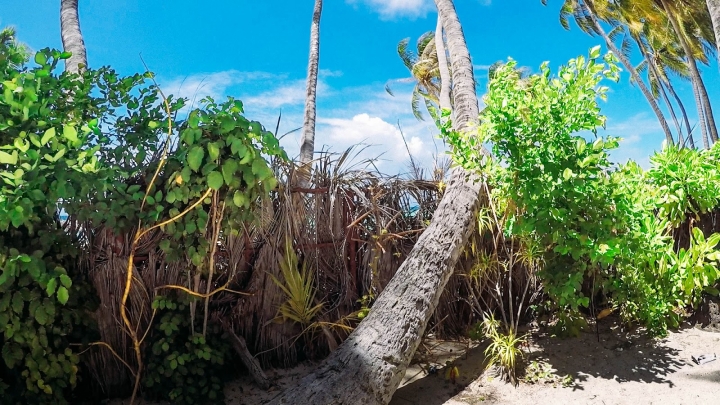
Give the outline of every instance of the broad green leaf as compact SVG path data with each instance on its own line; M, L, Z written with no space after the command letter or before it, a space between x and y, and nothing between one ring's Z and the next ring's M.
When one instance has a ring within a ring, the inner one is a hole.
M226 184L230 185L236 173L238 166L237 161L233 159L229 159L224 162L222 166L222 174Z
M46 289L46 292L49 298L51 296L55 293L57 286L57 279L53 278L48 282Z
M67 288L63 286L60 286L57 291L57 298L60 303L64 305L66 304L69 298L69 294Z
M18 156L17 151L13 151L11 155L3 151L0 151L0 164L16 165L18 160Z
M47 145L48 142L52 139L56 137L56 131L54 127L52 127L47 130L46 130L41 139L40 142L41 145Z
M211 160L214 161L218 158L220 153L220 149L217 143L216 142L212 142L208 144L208 154Z
M245 203L247 200L246 196L240 191L236 190L233 196L233 201L237 208L244 208Z
M68 140L74 144L78 141L77 131L74 126L70 125L64 125L63 128L63 137Z
M205 153L202 147L198 146L193 146L188 153L187 161L189 166L192 170L196 172L200 169ZM186 180L188 179L183 179Z
M37 64L40 65L45 65L47 62L47 58L44 53L40 52L37 52L34 59Z
M216 171L212 171L208 176L208 186L214 190L218 190L222 187L224 182L222 174Z
M66 288L70 288L72 285L72 280L65 274L60 274L59 278L62 285Z

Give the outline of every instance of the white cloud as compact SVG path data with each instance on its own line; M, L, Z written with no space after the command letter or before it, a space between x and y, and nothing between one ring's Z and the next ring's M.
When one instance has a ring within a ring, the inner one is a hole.
M333 89L324 79L339 76L342 72L322 71L318 86L316 150L329 150L333 152L341 152L353 145L369 145L356 157L355 162L365 159L380 159L376 164L380 169L389 174L405 172L409 161L408 148L417 163L424 167L432 167L432 157L440 143L433 138L438 134L431 119L420 123L411 113L411 97L412 83L398 83L394 97L386 93L382 83ZM208 95L220 101L227 95L232 95L243 101L247 117L262 122L268 130L275 131L279 113L283 111L278 134L282 135L302 126L306 87L305 78L290 79L286 76L258 72L254 73L231 71L205 74L197 74L165 81L163 88L166 92L191 98L197 93L196 100ZM297 130L280 141L291 157L298 154L301 132ZM398 121L402 127L402 132L397 128ZM407 143L406 147L402 133Z
M379 13L381 17L387 19L399 17L408 17L413 18L425 16L430 11L434 9L434 3L430 0L345 0L350 4L362 3Z
M177 97L185 97L189 99L191 103L197 104L202 99L206 97L211 97L217 101L222 99L227 93L227 88L243 83L252 81L276 79L280 76L264 72L242 72L234 70L211 73L200 73L165 81L161 79L159 81L160 87L167 96L171 94Z
M379 156L381 160L378 165L385 170L396 172L401 170L403 165L409 161L410 157L408 149L414 159L422 164L429 163L432 153L431 149L422 138L422 129L417 126L404 128L402 134L398 127L376 116L372 116L367 113L360 113L350 118L322 118L318 120L318 134L317 138L329 143L333 150L340 151L354 145L362 144L372 146L358 157L363 158L375 158Z

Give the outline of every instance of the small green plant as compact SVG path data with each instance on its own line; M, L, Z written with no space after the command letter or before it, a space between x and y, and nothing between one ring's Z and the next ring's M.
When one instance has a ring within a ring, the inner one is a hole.
M489 346L485 349L485 354L488 362L487 367L498 366L501 377L514 384L517 384L516 374L517 360L523 356L520 346L526 342L526 336L517 336L516 331L511 329L504 333L500 332L500 324L492 315L488 315L482 323L482 330L485 337L490 340Z
M295 322L305 327L311 324L318 313L322 309L323 303L315 304L315 289L312 274L304 265L300 268L297 256L292 245L292 241L288 238L285 245L285 256L279 261L280 268L284 281L280 281L276 276L270 275L275 284L286 294L286 301L282 303L278 309L278 320Z
M557 386L566 387L572 386L574 382L574 378L570 374L562 376L557 375L554 369L549 363L542 361L532 361L526 368L522 381L532 384L548 384L557 387Z

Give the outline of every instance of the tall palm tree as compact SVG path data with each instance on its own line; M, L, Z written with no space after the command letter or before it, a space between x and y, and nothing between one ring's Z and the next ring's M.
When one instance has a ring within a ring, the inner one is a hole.
M440 84L439 105L441 109L452 109L451 92L452 85L450 71L448 64L441 14L438 12L438 19L435 34L435 44L437 55Z
M310 52L308 66L305 107L304 114L303 132L301 137L300 160L302 171L309 175L309 166L313 160L314 150L316 118L316 96L319 66L320 38L320 23L322 11L322 0L315 0L315 4L312 19L310 41ZM306 175L305 181L309 180Z
M714 31L715 41L716 46L717 50L718 63L720 64L720 0L706 0L708 11L710 15Z
M707 64L709 62L707 44L712 42L711 22L703 4L695 0L620 0L613 3L618 6L625 23L630 27L640 26L643 34L654 45L655 50L659 46L663 50L673 49L672 59L683 62L687 67L685 77L692 82L704 143L708 147L708 133L710 142L717 138L717 130L707 92L697 65L697 60ZM703 11L698 13L697 8Z
M481 184L461 169L456 169L430 223L392 279L377 299L368 315L342 344L313 372L307 375L296 385L283 392L273 400L271 404L311 403L316 404L387 404L400 383L419 344L464 246L471 232L478 206ZM455 130L464 131L478 119L478 107L472 63L452 0L435 0L445 29L452 68L453 94L456 115Z
M61 21L61 34L63 49L72 54L65 62L66 66L66 71L72 73L82 73L87 66L87 59L85 46L82 34L80 28L78 13L78 0L61 0L60 23Z
M599 13L593 0L565 0L561 9L560 21L564 28L569 29L568 17L572 16L582 30L591 35L600 35L604 40L609 50L615 55L630 74L632 79L638 86L650 105L662 128L668 144L674 144L674 138L663 113L652 94L645 84L637 71L622 51L616 46L600 23L600 18L609 16L606 13ZM604 12L609 3L602 2L598 4L604 8L599 11ZM547 4L547 0L542 0L542 4Z

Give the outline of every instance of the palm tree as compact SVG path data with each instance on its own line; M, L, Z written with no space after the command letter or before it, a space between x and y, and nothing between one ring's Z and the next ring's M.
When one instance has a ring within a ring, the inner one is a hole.
M715 41L716 46L717 50L718 63L720 63L720 0L706 0L708 11L710 15L714 31Z
M678 16L681 12L674 3L668 0L655 0L662 8L665 12L674 30L685 53L687 63L690 69L691 77L697 96L700 100L698 108L699 114L703 117L711 138L714 143L718 138L717 126L715 124L714 117L710 103L708 94L696 62L696 58L699 54L692 49L687 37L688 33L681 25Z
M441 110L446 109L452 110L451 91L452 86L450 70L448 65L445 42L442 23L442 18L439 12L435 36L435 45L437 53L438 67L440 78L440 84L439 105Z
M18 69L28 61L31 53L28 47L24 44L17 41L15 27L7 27L0 30L0 51L0 61L7 61L8 65L11 69Z
M61 10L60 15L62 44L65 51L73 54L66 61L66 71L72 73L82 73L87 66L87 59L85 46L79 23L78 12L78 0L61 0Z
M277 404L311 403L316 404L387 404L400 383L419 344L442 293L453 272L454 267L471 232L478 206L481 183L461 169L456 169L430 224L425 230L395 275L377 299L369 313L347 339L313 372L304 377L298 384L281 393L270 403ZM453 95L456 117L454 124L456 130L463 131L478 119L478 107L472 63L452 0L435 0L445 29L452 68Z
M440 54L436 51L435 40L435 34L432 32L427 32L418 39L416 46L417 52L409 48L410 38L405 38L398 43L397 50L399 56L403 63L411 74L410 78L398 80L401 82L411 82L415 83L412 94L411 105L414 116L419 120L424 120L420 106L421 100L425 105L427 110L434 119L436 108L439 103L441 88L441 80L438 59ZM390 95L394 95L388 83L386 90Z
M681 77L687 77L692 83L705 146L709 146L708 135L711 142L717 138L717 130L706 89L696 63L697 60L707 64L709 62L705 44L712 41L712 33L709 28L711 24L709 17L704 11L704 4L698 4L697 0L622 0L614 3L618 6L625 24L631 27L640 27L643 36L653 44L655 49L659 48L669 55L668 50L673 49L671 58L665 58L663 62L668 60L679 61L687 66ZM698 8L703 10L702 14L697 12Z
M309 57L304 116L303 131L301 139L300 158L300 162L303 173L304 181L309 181L309 166L313 160L315 135L316 117L316 96L319 66L320 24L322 9L322 0L315 0L311 29L310 42L310 53Z
M674 138L663 113L652 94L645 84L637 71L622 51L615 45L602 26L599 20L603 17L610 18L616 18L606 13L609 4L604 2L599 4L603 6L602 13L598 13L594 1L588 0L565 0L561 10L560 21L564 28L569 29L568 17L572 16L583 31L591 35L600 35L604 40L608 48L620 61L630 74L632 79L638 86L650 105L657 118L664 132L668 144L674 144ZM547 0L542 0L543 4L547 4Z

